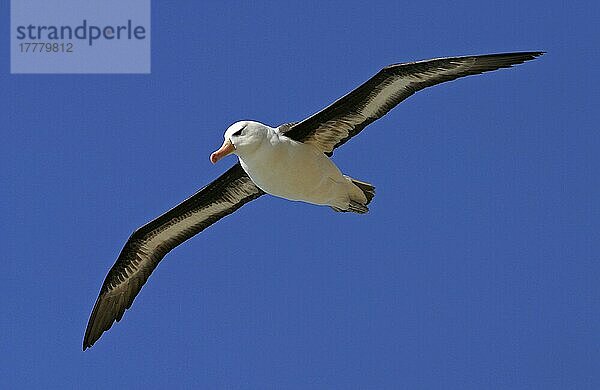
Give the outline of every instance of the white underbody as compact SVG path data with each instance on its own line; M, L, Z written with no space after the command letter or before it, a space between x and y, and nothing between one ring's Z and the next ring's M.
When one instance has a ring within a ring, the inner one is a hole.
M302 201L319 205L328 205L344 210L348 209L351 199L364 203L366 199L362 191L349 180L325 154L312 145L301 143L284 136L275 129L270 129L269 134L252 153L246 153L242 150L235 150L243 168L256 185L265 192L272 195L295 201Z

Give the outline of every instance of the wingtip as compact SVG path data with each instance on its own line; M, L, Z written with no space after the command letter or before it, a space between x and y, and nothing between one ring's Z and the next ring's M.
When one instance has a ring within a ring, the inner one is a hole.
M82 346L82 351L84 351L89 348L93 346L94 342L90 342L88 335L89 334L86 334L83 341Z
M86 334L86 335L84 338L82 346L82 350L85 351L90 348L94 346L94 345L99 339L103 332L99 334L101 335L92 337L92 336Z
M522 52L510 52L504 53L492 54L489 56L497 56L520 57L522 61L526 61L534 59L543 55L547 53L544 51L524 51Z
M536 58L543 55L547 53L546 51L536 51L529 53L535 58Z
M531 51L529 52L523 52L513 53L516 54L518 58L520 58L516 64L525 62L533 60L547 53L544 51Z

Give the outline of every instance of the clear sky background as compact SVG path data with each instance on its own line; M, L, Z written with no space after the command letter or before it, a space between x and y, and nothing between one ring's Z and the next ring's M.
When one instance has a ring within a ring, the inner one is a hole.
M1 245L0 385L4 388L294 388L298 389L471 388L600 388L599 150L598 3L553 1L332 3L325 2L212 4L154 0L152 12L152 73L148 75L9 75L8 2L1 3L0 77ZM263 196L171 252L159 266L126 315L90 351L80 351L84 330L102 281L131 232L207 184L235 162L232 156L212 167L207 156L222 143L222 132L238 119L254 119L274 125L306 117L360 84L387 64L433 57L542 49L549 54L524 65L436 86L414 95L339 150L334 159L344 172L378 186L369 215L341 214L325 208Z

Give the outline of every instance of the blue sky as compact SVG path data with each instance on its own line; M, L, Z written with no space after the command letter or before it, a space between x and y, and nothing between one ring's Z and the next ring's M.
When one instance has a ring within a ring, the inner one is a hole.
M221 5L198 2L153 1L151 75L10 75L9 55L0 60L1 198L3 256L0 384L14 388L120 387L125 388L375 388L599 388L600 332L598 167L600 160L597 24L600 7L596 2L512 1L490 3L470 1L366 4L307 2L284 5L278 2ZM130 233L211 181L235 162L233 156L212 167L207 156L221 144L223 131L238 119L255 119L272 125L304 118L355 87L387 64L433 57L542 49L549 54L516 68L469 78L431 88L413 96L335 153L335 161L345 173L377 185L377 193L368 216L334 213L329 209L263 196L170 253L157 269L129 312L90 351L81 352L82 334L103 279ZM9 30L7 2L1 2L0 50L7 55Z

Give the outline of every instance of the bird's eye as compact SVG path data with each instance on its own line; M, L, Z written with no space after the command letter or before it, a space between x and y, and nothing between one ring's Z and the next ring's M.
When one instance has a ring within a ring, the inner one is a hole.
M232 136L239 136L241 135L243 130L247 127L247 124L246 124L242 126L239 130L232 134Z

